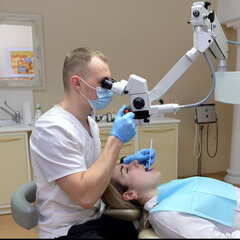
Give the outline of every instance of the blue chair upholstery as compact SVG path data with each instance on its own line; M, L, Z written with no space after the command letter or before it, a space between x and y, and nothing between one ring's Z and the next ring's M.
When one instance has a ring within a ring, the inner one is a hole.
M38 224L38 215L36 207L32 204L35 200L36 196L36 191L37 187L35 182L33 181L32 181L22 185L15 190L11 198L11 210L12 216L16 223L28 230L34 227Z

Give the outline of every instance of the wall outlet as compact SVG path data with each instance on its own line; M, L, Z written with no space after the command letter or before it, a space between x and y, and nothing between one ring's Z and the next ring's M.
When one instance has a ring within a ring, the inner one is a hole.
M197 107L196 108L196 123L199 124L216 123L217 119L215 108L215 104L204 104Z

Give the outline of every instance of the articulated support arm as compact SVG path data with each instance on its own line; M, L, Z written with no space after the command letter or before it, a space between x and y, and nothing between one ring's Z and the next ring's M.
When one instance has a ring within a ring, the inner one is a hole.
M177 104L151 105L151 102L155 100L159 100L168 90L187 70L196 60L202 52L206 58L205 50L209 50L218 61L219 69L226 69L228 53L228 47L227 40L219 22L213 10L209 11L207 9L211 2L197 2L193 4L191 11L191 21L193 28L194 45L192 49L187 52L173 67L155 87L150 91L148 91L147 82L146 80L133 74L130 76L128 81L123 80L118 84L122 87L118 87L116 82L112 83L112 90L120 96L127 93L130 95L132 111L135 113L135 118L147 120L149 116L161 113L176 112L182 107ZM209 63L212 73L214 74L211 63ZM209 59L207 59L208 63Z

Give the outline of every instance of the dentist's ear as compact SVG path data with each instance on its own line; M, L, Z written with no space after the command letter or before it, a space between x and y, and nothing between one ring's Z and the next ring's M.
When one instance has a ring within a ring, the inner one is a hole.
M72 86L75 90L79 91L79 90L81 83L79 82L81 82L79 77L75 75L71 77L70 82Z
M133 192L129 191L125 192L123 194L123 199L127 201L131 201L132 200L137 199L137 194Z

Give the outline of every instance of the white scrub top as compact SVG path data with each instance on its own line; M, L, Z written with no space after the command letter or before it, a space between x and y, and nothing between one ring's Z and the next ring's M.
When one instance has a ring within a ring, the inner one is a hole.
M92 138L82 125L79 120L70 113L59 107L55 106L38 119L34 127L30 140L30 145L31 157L34 175L34 179L37 185L36 201L36 205L39 215L37 231L38 229L39 238L53 238L66 235L70 227L74 225L83 223L89 220L95 219L100 217L100 200L96 203L95 208L88 210L83 208L78 205L56 184L55 180L68 175L78 172L85 171L96 161L100 154L101 150L101 143L99 137L99 130L95 121L90 117L88 117L89 125L91 130Z
M174 239L179 238L196 238L200 239L205 238L240 238L240 231L238 230L240 227L240 189L235 187L237 195L237 204L234 218L233 227L229 227L220 223L206 219L186 213L177 212L173 211L157 211L149 214L149 221L151 225L157 234L162 238L170 238ZM147 202L143 208L149 211L154 207L157 202L157 196Z

